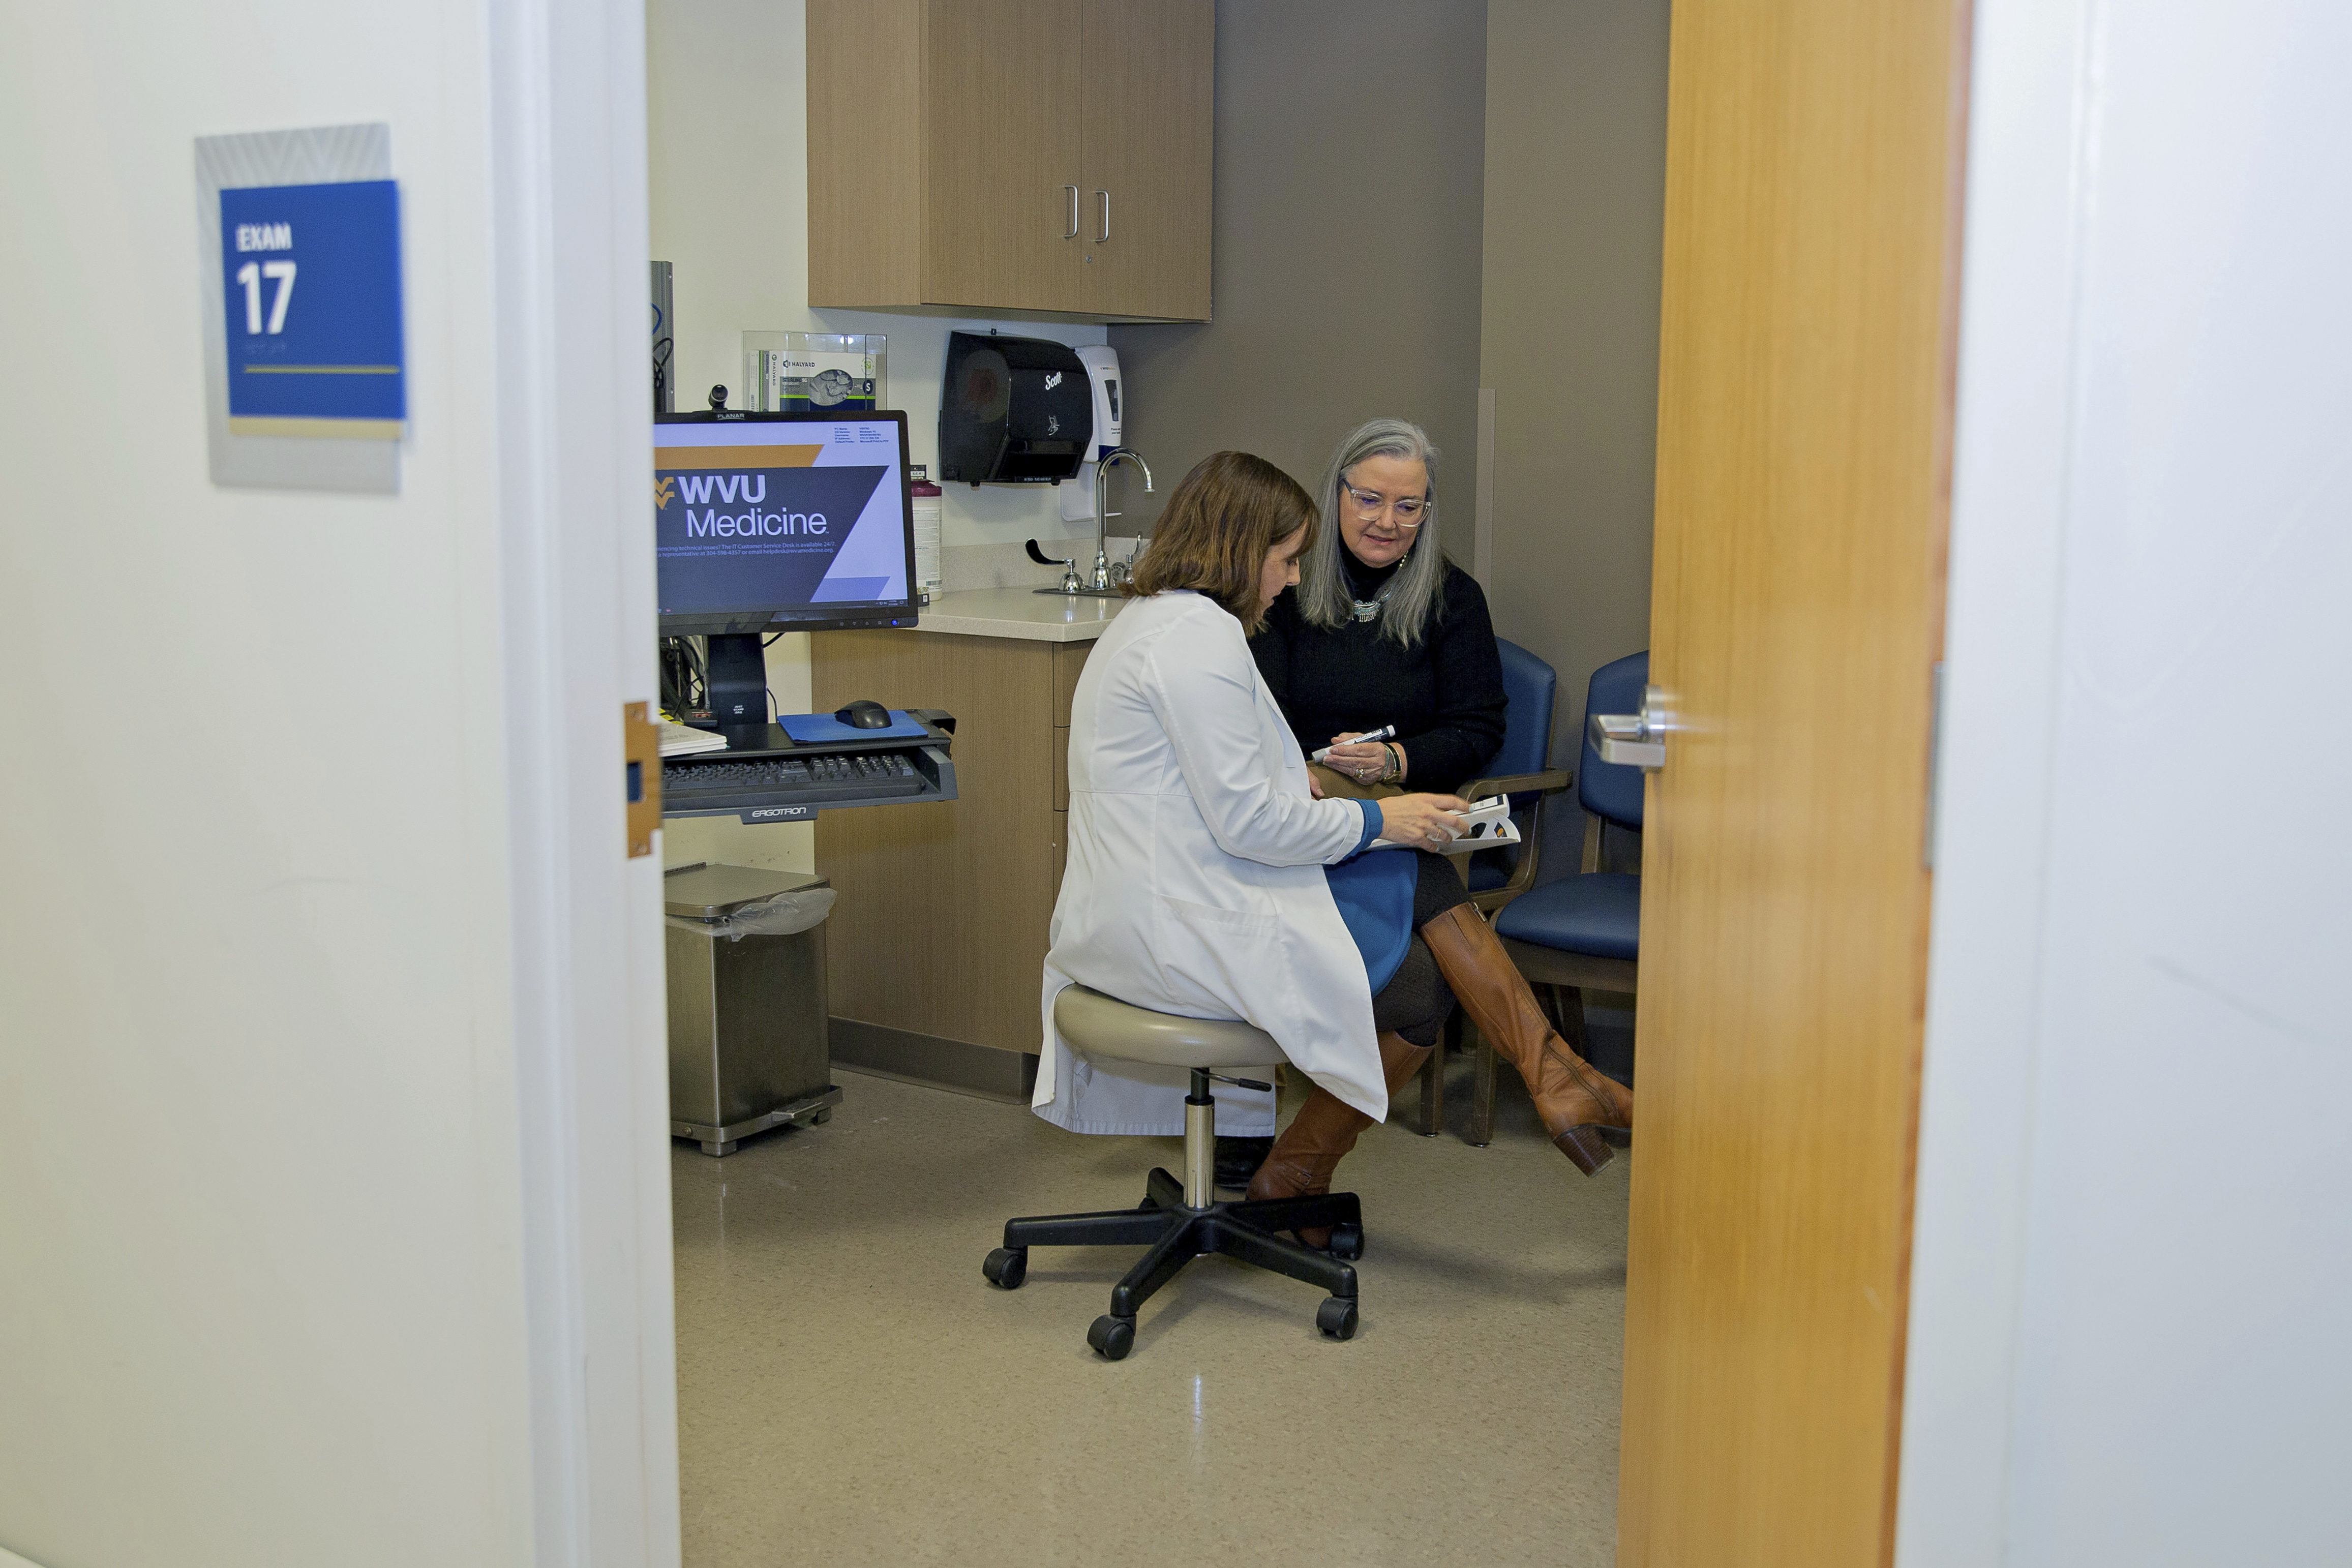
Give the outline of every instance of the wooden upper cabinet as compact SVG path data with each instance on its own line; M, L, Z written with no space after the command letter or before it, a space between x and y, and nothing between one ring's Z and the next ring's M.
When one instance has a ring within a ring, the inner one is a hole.
M1210 316L1211 163L1214 14L1211 0L1083 0L1085 213L1082 226L1089 260L1084 268L1089 311L1108 316L1147 316L1204 320Z
M810 304L816 307L1040 311L1129 319L1208 319L1214 0L807 0Z
M927 0L922 62L925 163L921 303L1048 310L1060 309L1081 284L1081 249L1068 235L1076 173L1082 163L1080 0Z

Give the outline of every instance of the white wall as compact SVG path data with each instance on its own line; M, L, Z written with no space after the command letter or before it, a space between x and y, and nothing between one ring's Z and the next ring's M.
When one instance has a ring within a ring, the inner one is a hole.
M531 1552L530 1418L509 920L493 349L488 7L482 0L172 6L96 1L11 10L0 98L0 292L15 302L0 418L8 498L0 551L0 721L13 738L0 780L0 1544L51 1565L520 1563ZM403 200L412 430L397 498L215 489L207 479L202 383L193 138L204 133L386 120Z
M1105 342L1101 325L1028 321L987 321L808 309L804 9L801 0L650 0L647 28L653 256L672 262L677 328L677 407L701 408L714 382L729 386L730 405L744 406L739 334L748 330L877 332L888 335L886 405L908 411L911 460L937 468L937 416L949 333L991 329L1076 344ZM1053 541L1093 531L1061 521L1054 488L954 486L944 494L943 547ZM708 859L797 871L814 868L814 827L799 824L745 827L730 819L673 822L664 858L672 865ZM782 712L810 710L809 635L782 638L769 652L770 683Z
M1979 0L1977 21L1945 742L1898 1562L1907 1564L2302 1564L2341 1560L2352 1530L2351 1210L2346 1203L2352 1021L2342 976L2352 943L2343 587L2352 577L2352 302L2341 282L2352 217L2344 158L2352 120L2338 66L2352 48L2352 11L2314 0L2209 6L2184 0Z
M404 7L257 0L176 8L99 0L14 15L0 78L0 289L19 304L0 417L9 508L0 535L0 719L16 741L0 779L0 1562L97 1568L159 1563L674 1564L678 1551L658 861L625 853L621 705L652 696L653 572L643 399L644 34L634 0L423 0ZM221 303L198 284L195 135L384 121L402 200L410 426L396 497L217 489L207 479L200 321Z

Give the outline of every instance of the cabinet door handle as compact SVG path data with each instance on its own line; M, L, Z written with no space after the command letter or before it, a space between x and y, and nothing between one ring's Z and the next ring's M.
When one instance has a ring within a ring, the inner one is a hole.
M1101 198L1101 228L1097 243L1108 242L1111 238L1110 217L1110 194L1106 190L1097 190L1095 194Z
M1068 240L1078 237L1080 226L1080 188L1074 184L1066 184L1063 188L1068 193L1069 205L1069 216L1068 229L1063 237Z

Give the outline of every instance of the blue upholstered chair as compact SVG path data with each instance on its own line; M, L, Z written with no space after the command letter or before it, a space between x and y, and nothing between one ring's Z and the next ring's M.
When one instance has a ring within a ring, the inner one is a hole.
M1507 705L1505 736L1486 776L1465 784L1457 793L1472 801L1507 794L1512 800L1512 819L1521 837L1520 845L1477 851L1457 859L1475 906L1489 916L1532 887L1538 865L1539 810L1543 797L1567 788L1574 775L1548 768L1558 678L1549 664L1516 644L1497 638ZM1424 1135L1433 1135L1444 1122L1444 1050L1433 1052L1422 1068L1420 1107L1412 1127ZM1492 1047L1482 1043L1478 1061L1478 1103L1484 1107L1485 1124L1490 1124L1495 1062ZM1447 1044L1458 1041L1461 1021L1458 1009L1448 1026Z
M1465 784L1457 794L1473 800L1507 793L1512 797L1512 820L1522 837L1522 845L1479 851L1466 858L1466 881L1477 908L1489 914L1531 886L1536 869L1538 812L1543 796L1567 788L1573 775L1547 769L1556 703L1557 677L1549 664L1510 641L1497 638L1507 702L1506 732L1486 776Z
M1641 767L1602 762L1587 734L1576 778L1578 798L1587 816L1580 875L1549 882L1511 900L1494 918L1494 929L1519 969L1539 994L1549 993L1553 1024L1579 1054L1589 1054L1581 994L1588 988L1631 994L1637 992L1640 876L1603 871L1604 836L1610 827L1638 833L1643 824L1644 774ZM1646 651L1611 662L1593 673L1588 690L1588 713L1641 711L1648 676ZM1480 1100L1470 1141L1483 1144L1491 1133L1491 1047L1482 1047Z

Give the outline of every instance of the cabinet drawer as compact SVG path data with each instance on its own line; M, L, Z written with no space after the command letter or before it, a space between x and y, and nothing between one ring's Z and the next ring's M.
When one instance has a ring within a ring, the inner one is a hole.
M1094 645L1087 642L1054 644L1053 675L1054 679L1054 724L1060 729L1070 725L1075 689L1086 661Z

